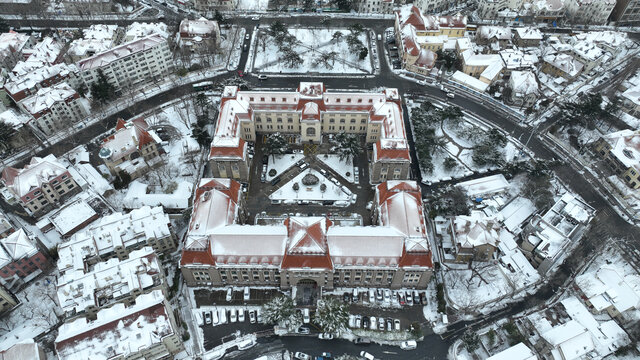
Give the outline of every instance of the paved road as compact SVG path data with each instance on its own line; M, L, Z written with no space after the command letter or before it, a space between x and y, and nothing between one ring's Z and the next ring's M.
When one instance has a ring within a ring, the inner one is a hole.
M270 77L267 81L260 82L253 76L245 77L254 87L295 88L300 81L323 81L329 89L369 89L381 86L396 87L404 94L448 101L439 89L429 86L422 86L395 76L389 71L378 41L382 73L374 78L323 78L302 76L282 78ZM594 208L605 213L608 233L617 236L623 236L634 233L637 229L620 218L606 201L585 178L583 174L568 166L562 166L555 169L557 175ZM240 359L251 359L277 345L292 351L306 351L316 354L327 350L337 353L356 353L360 351L360 347L344 341L327 342L308 338L286 338L276 340L269 344L257 346L251 350L233 357ZM448 102L463 108L517 138L528 139L534 129L521 127L483 103L481 99L459 95ZM429 335L416 351L401 353L395 348L370 345L366 351L385 359L446 359L446 351L452 340L442 340L439 336ZM105 119L103 123L110 127L117 117L130 117L186 94L191 91L191 84L186 84L157 95ZM386 20L372 19L332 19L330 26L344 26L357 21L371 27L378 33L392 23ZM534 133L529 143L529 147L539 159L551 159L558 156L543 142ZM539 302L553 295L560 285L565 274L560 273L550 285L535 295ZM75 138L80 142L87 141L104 131L104 125L97 124L83 130ZM523 302L485 317L485 321L516 313L526 308L527 303ZM297 17L279 18L290 24L298 23L307 25L321 18ZM58 144L46 152L59 155L70 149L72 144ZM257 23L248 19L236 19L232 22L250 29ZM452 326L449 335L457 335L459 330L463 329L466 323L459 323ZM42 20L42 25L60 24L60 26L75 26L49 20ZM227 80L233 74L224 74L211 79L220 82ZM248 53L244 52L238 69L243 69L246 62ZM419 178L417 163L414 158L414 173ZM87 25L87 22L75 22L74 25ZM410 146L414 147L412 137L409 133ZM407 122L406 130L410 132L408 124L408 116L404 116ZM629 243L637 249L638 243ZM122 20L119 25L130 21ZM429 191L429 186L422 190Z

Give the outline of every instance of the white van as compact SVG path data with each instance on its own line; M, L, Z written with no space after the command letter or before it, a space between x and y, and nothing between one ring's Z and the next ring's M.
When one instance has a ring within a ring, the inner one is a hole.
M410 341L405 341L401 343L400 347L404 350L413 350L417 348L417 342L413 340L408 340Z
M360 356L368 360L375 360L375 357L371 354L365 351L361 351L360 354Z

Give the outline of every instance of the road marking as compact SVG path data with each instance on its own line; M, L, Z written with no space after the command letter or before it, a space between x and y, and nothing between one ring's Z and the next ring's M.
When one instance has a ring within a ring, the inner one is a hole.
M391 354L395 355L399 353L395 352L389 351L383 351L383 353L387 354Z

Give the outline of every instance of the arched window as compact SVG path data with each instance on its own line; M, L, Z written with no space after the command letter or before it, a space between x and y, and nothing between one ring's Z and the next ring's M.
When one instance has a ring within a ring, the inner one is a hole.
M313 127L307 127L306 131L306 135L309 136L315 136L316 134L316 129Z

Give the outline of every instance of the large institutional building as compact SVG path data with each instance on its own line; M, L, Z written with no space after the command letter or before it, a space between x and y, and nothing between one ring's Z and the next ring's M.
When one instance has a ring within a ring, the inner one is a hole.
M321 143L323 134L351 133L363 135L368 143L374 143L371 170L371 182L378 183L390 179L407 179L409 174L410 157L404 124L400 97L397 90L388 88L378 92L362 93L328 92L322 83L302 82L296 91L283 92L263 91L241 91L235 86L227 86L223 91L217 125L210 151L209 159L214 177L238 179L245 181L248 177L249 162L246 141L256 141L256 133L282 133L299 135L304 143Z
M397 288L407 287L425 288L430 278L433 267L420 190L416 182L408 180L410 160L402 113L401 100L396 89L385 89L377 93L328 93L322 83L301 83L296 92L238 91L237 87L225 87L215 134L211 147L210 158L214 178L201 179L195 194L191 218L180 265L188 286L262 285L277 286L286 289L302 284L312 284L326 288L359 286ZM337 218L323 216L285 216L271 220L269 224L246 225L241 183L233 179L246 179L249 173L246 141L254 141L257 133L279 132L300 135L303 142L320 144L323 134L344 132L364 135L368 143L373 143L371 182L376 184L371 226L343 226Z

